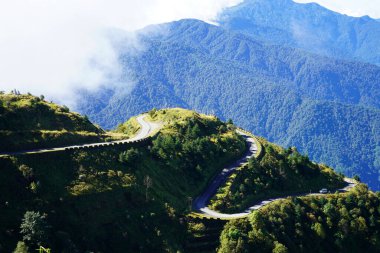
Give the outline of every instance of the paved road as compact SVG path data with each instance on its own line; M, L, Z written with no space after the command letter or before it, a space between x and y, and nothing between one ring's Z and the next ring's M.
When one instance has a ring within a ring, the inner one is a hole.
M236 214L232 214L232 217L245 217L254 210L257 210L266 205L274 201L284 199L290 196L285 196L287 197L274 198L266 200L254 205L255 206L250 207L243 212L241 213ZM345 177L345 182L347 183L345 187L337 190L339 192L347 192L353 188L357 185L352 179L346 178ZM295 195L292 195L292 197L314 196L319 196L324 195L326 194L316 193L311 193ZM224 216L226 215L226 214L221 214ZM228 215L227 213L227 219L228 217L229 219Z
M78 145L74 145L54 148L38 149L23 151L3 153L0 153L0 156L12 155L29 154L39 153L52 152L63 151L68 149L79 148L85 148L101 146L105 145L120 144L136 141L143 139L149 136L150 135L157 129L161 126L161 125L162 124L145 121L145 117L148 115L141 115L136 118L137 122L141 125L141 128L137 135L132 138L123 140L113 141L108 142L94 143Z
M242 158L222 170L222 172L217 175L212 181L212 182L205 191L205 192L194 200L193 207L196 211L202 213L207 214L213 217L220 217L224 215L211 210L207 206L208 202L217 191L218 188L224 183L225 183L228 178L233 172L244 164L248 162L248 159L255 155L257 152L257 146L254 139L250 136L240 131L236 131L244 137L249 146L249 148Z
M287 196L278 198L273 198L266 200L260 202L248 208L244 211L239 213L230 214L220 213L216 211L212 210L207 207L208 201L206 201L202 202L202 206L199 207L195 210L201 213L209 216L213 218L230 219L235 219L244 218L248 216L253 210L257 210L268 204L277 200L285 199L290 196L288 194ZM356 186L357 184L352 179L346 178L345 177L345 182L348 184L343 188L336 191L342 192L346 192L350 190ZM311 193L295 195L292 195L292 197L315 196L319 196L324 195L325 194L316 193ZM208 200L212 198L210 196L210 198Z
M218 188L224 184L229 176L237 169L247 162L249 158L255 155L257 151L257 146L253 138L247 135L242 132L238 131L246 140L250 147L244 157L240 159L233 164L226 168L222 170L222 172L215 177L212 182L208 187L203 194L196 198L193 205L193 209L197 212L209 216L213 218L230 219L235 219L247 217L253 210L257 210L270 203L274 201L287 198L288 196L283 197L279 198L274 198L262 201L250 207L244 211L239 213L230 214L220 213L216 211L210 209L206 206L209 204L209 200L216 194ZM356 182L353 180L345 177L346 186L338 191L343 192L349 191L351 189L356 186ZM324 195L319 193L310 193L298 195L292 195L299 197L303 196L316 195Z

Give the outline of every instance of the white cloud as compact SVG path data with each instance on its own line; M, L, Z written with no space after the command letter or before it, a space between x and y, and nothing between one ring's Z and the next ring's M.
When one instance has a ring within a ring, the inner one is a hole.
M368 15L374 18L380 18L380 0L332 0L312 0L314 1L306 0L295 0L295 2L302 3L306 3L315 2L329 9L345 14L358 17Z
M31 92L37 95L43 94L52 99L65 102L71 102L75 100L73 90L78 87L83 87L89 89L97 89L101 83L109 82L119 85L120 68L115 51L107 35L108 28L113 28L128 31L133 31L147 25L177 20L183 18L195 18L211 22L223 8L237 4L243 0L0 0L0 90L8 91L15 88L23 92ZM380 18L380 0L333 0L316 0L321 4L331 9L345 13L357 15L363 15L368 14L374 17ZM133 87L133 76L122 78L122 85ZM132 36L133 45L135 49L140 47L138 41L134 41ZM307 0L297 0L297 2L311 2Z
M101 84L107 81L117 81L120 71L115 51L105 32L110 28L132 31L151 24L167 22L184 18L195 18L211 22L223 8L239 3L242 0L0 0L0 90L18 89L22 92L31 92L35 94L45 94L51 99L66 102L72 102L74 88L81 87L89 89L96 89ZM123 85L133 84L133 78L126 78Z

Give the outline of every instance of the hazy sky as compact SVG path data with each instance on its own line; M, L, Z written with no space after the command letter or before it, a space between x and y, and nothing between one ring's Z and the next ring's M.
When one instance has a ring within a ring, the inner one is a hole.
M105 31L109 28L113 28L130 31L143 27L149 24L167 22L184 18L196 18L211 22L223 8L242 2L240 0L0 0L0 90L8 91L15 88L23 92L31 92L36 95L43 94L66 103L73 101L75 94L71 91L78 86L90 89L96 89L102 83L109 81L117 85L120 80L116 81L120 75L120 70L115 51L108 38ZM356 15L369 14L374 17L380 17L380 0L320 0L319 2L335 10ZM133 75L122 80L122 85L133 85ZM144 48L132 37L128 38L132 41L131 47L138 49Z
M318 0L314 1L304 0L295 0L295 2L303 3L316 2L323 6L332 10L352 16L361 16L368 15L374 18L380 18L380 0Z
M214 19L219 11L226 7L240 2L240 0L0 0L0 90L8 91L15 88L24 93L29 91L36 95L43 94L50 98L58 99L66 103L74 101L72 90L79 86L94 90L102 83L118 78L120 68L116 58L116 53L107 36L105 31L112 28L130 31L152 24L172 21L184 18L195 18L207 21ZM133 85L133 77L122 80L127 85ZM136 40L133 47L141 47Z

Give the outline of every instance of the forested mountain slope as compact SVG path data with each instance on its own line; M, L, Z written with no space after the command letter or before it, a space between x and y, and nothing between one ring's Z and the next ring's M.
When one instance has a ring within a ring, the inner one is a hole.
M225 28L246 33L251 35L258 39L281 45L286 45L329 56L347 59L358 60L375 64L380 65L380 45L378 42L380 38L380 25L378 21L367 16L358 18L340 14L322 7L315 3L301 4L288 0L245 0L244 2L236 6L226 9L220 16L218 20Z
M239 125L271 140L286 146L296 146L303 152L309 154L312 159L329 164L341 171L358 174L375 189L380 189L378 180L380 140L380 68L374 65L355 62L342 61L310 54L300 50L265 44L245 35L227 31L222 28L194 20L183 20L178 22L147 28L140 37L145 49L137 54L122 53L120 58L125 68L125 73L135 73L135 88L128 94L105 88L96 93L86 93L78 109L106 128L110 128L122 122L131 115L157 107L179 106L215 114L223 119L231 118ZM159 30L159 33L149 33L148 30Z
M379 234L379 222L380 212L379 205L380 197L379 193L370 192L365 185L359 185L353 191L343 194L334 194L327 196L313 196L305 198L290 198L273 203L251 214L248 219L232 221L225 226L221 236L221 246L218 250L219 253L226 253L233 252L237 253L248 252L266 253L309 252L343 253L348 252L369 252L374 253L379 252L380 247Z
M0 161L0 252L18 252L29 253L42 246L56 252L198 252L195 247L206 246L208 252L215 252L223 226L214 226L212 231L207 231L203 224L207 220L211 226L227 221L210 220L192 213L192 200L201 194L212 181L213 176L223 171L225 167L239 159L246 153L247 145L245 138L236 132L236 127L231 122L225 123L216 117L178 108L158 110L154 109L144 114L146 120L161 124L161 128L144 143L125 145L116 145L43 153L1 156ZM257 194L272 198L276 188L273 184L284 185L298 183L297 189L303 192L310 188L328 187L333 190L343 185L343 177L324 165L314 163L295 149L284 149L259 138L254 138L263 155L251 159L248 167L243 166L240 172L257 175L261 179L240 175L250 193L245 197L253 197ZM370 194L371 198L357 203L363 210L358 221L369 220L371 228L361 230L372 233L379 226L377 205L379 196L367 191L359 195ZM231 239L228 231L223 231L220 250L227 250L235 244L233 240L243 236L240 232L250 231L249 223L240 229L248 220L244 219L240 222L228 224L226 229L231 228L237 231ZM285 199L286 207L270 215L283 217L285 208L289 219L309 215L307 208L291 210L295 206ZM321 195L317 197L320 203L327 203L333 198L340 202L345 199L345 193L338 195ZM132 119L114 131L124 133L135 127ZM322 217L332 219L346 218L346 214L339 214L332 211ZM217 241L210 243L210 238L199 238L201 232L211 232ZM242 208L242 199L233 199L237 209ZM275 239L285 244L281 236L274 230ZM291 231L294 227L284 224L283 230ZM250 180L261 183L251 188ZM308 231L309 224L305 222L302 231ZM315 200L313 195L311 200L305 197L305 204ZM298 240L298 235L289 234L291 239ZM360 239L353 238L352 242L361 243ZM273 240L268 240L268 248L272 245ZM332 231L341 232L335 226ZM371 241L365 245L376 245ZM269 205L264 210L274 208ZM312 203L311 208L317 208Z
M188 198L197 196L205 187L212 176L227 164L241 157L246 148L244 139L235 132L235 127L227 124L212 116L201 115L195 112L181 109L167 109L160 111L153 110L149 114L149 120L160 122L163 126L157 134L147 143L135 146L123 145L24 155L0 157L0 248L0 252L13 252L17 243L29 245L29 251L20 252L34 252L39 245L49 248L54 252L183 252L184 241L188 235L183 217L189 210ZM124 132L132 126L130 121L116 131Z

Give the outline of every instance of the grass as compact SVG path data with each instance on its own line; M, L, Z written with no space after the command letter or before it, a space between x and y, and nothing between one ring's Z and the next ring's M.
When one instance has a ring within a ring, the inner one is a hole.
M97 126L92 124L86 117L74 112L70 112L67 107L48 102L38 97L30 95L0 94L0 139L2 144L0 148L0 152L10 152L35 149L59 147L86 143L125 139L128 135L120 133L107 133Z
M166 109L156 110L154 109L148 112L147 120L149 120L155 122L163 122L167 125L169 125L173 123L181 124L186 122L186 120L194 118L197 119L202 119L210 121L217 121L217 117L203 114L200 114L194 111L180 108L169 108L171 109Z
M119 125L115 130L110 132L112 134L122 134L127 137L130 138L137 134L138 132L141 128L140 124L137 122L136 117L132 117L124 123Z

